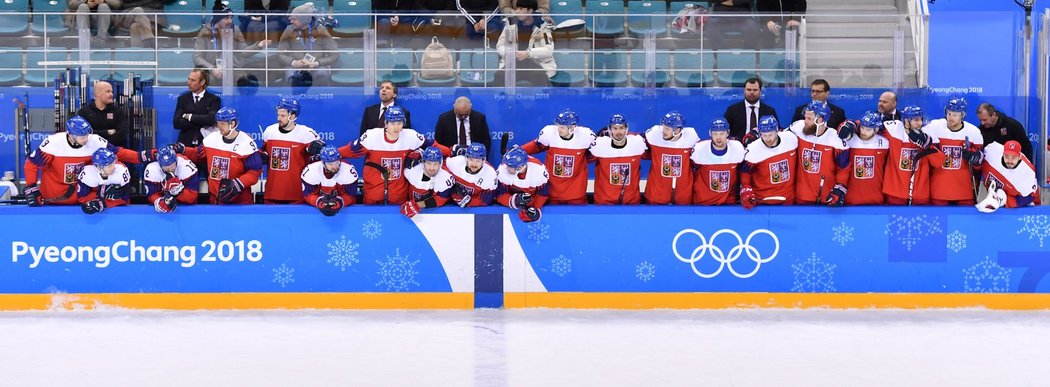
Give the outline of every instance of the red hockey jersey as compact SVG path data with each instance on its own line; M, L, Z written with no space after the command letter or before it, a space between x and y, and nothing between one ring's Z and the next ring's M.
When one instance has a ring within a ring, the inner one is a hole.
M793 203L795 192L798 139L791 131L782 131L777 133L780 139L780 143L771 148L765 145L760 139L753 142L747 146L747 153L744 159L744 168L741 172L741 185L745 187L751 187L760 203L764 198L783 197L786 203Z
M726 145L725 153L721 155L714 154L711 140L704 140L696 144L693 149L691 159L694 169L693 204L704 205L712 205L733 204L738 202L738 188L739 180L738 171L739 165L745 158L746 150L740 141L729 140Z
M692 199L693 176L688 161L693 148L699 140L694 128L686 127L682 129L680 137L675 141L663 140L663 125L655 125L645 132L644 137L648 145L652 162L646 185L645 198L649 204L689 204ZM672 190L675 196L672 201Z
M836 173L840 165L845 165L848 159L848 150L835 129L827 128L821 135L808 135L803 132L805 120L799 120L790 125L788 129L798 138L798 166L795 184L795 202L799 204L811 204L824 203L826 197L836 183L845 185L846 180L837 180Z
M981 151L983 147L983 137L980 131L976 126L964 121L961 130L953 131L948 128L946 119L931 120L924 130L929 134L939 140L941 152L930 155L932 168L930 173L931 193L932 199L949 201L968 200L975 200L973 190L972 170L970 163L963 158L962 151L966 141L970 141L970 150ZM980 166L971 166L976 168Z
M522 146L522 150L531 155L546 151L546 164L550 179L550 202L556 204L586 204L586 192L588 176L586 152L595 139L595 135L591 129L581 126L576 126L571 138L567 140L560 137L556 125L546 125L540 132L539 136L534 140Z
M257 183L261 175L262 165L261 157L257 153L258 149L253 139L246 133L239 131L234 139L226 140L219 131L210 134L204 138L199 147L195 148L187 147L185 152L193 161L198 163L202 161L207 165L208 185L211 204L223 204L218 199L219 183L224 179L236 179L245 187L230 204L250 204L254 202L251 187Z
M883 193L901 200L907 200L912 171L914 166L914 184L912 190L912 204L930 204L930 186L929 173L931 166L931 156L926 156L913 166L912 158L922 150L919 146L911 142L901 121L884 121L884 128L882 133L889 142L889 152L884 176ZM931 139L936 145L937 137L931 135Z
M455 178L455 186L453 187L452 198L458 201L465 195L470 195L471 198L467 206L472 207L486 206L492 204L497 186L497 174L495 168L486 162L482 166L481 170L474 175L467 171L467 158L464 156L457 156L446 159L445 168Z
M114 152L122 163L138 163L140 160L137 152L114 146L98 135L91 134L87 143L79 148L72 147L69 143L66 132L59 132L47 136L35 151L29 155L23 167L26 184L31 185L40 182L40 193L42 198L58 198L65 197L65 199L52 201L48 204L74 204L78 202L75 193L77 187L76 180L84 165L89 164L95 151L102 148L106 148Z
M322 194L329 194L334 191L343 201L344 206L355 203L356 185L359 175L353 166L344 162L340 164L339 171L329 178L324 172L324 163L319 161L310 164L305 167L301 175L301 181L304 201L309 205L317 207L317 201Z
M77 178L78 186L77 195L77 202L84 203L94 200L104 195L105 190L112 189L117 189L130 183L130 173L127 167L118 162L115 166L113 173L103 178L101 170L92 164L84 166ZM125 205L129 202L127 195L116 199L105 199L105 208L110 208Z
M302 171L310 161L310 157L306 151L307 147L311 142L319 140L317 133L310 127L297 123L290 132L285 133L280 130L278 124L272 124L262 133L263 149L269 156L264 193L264 200L288 201L301 203L303 199L301 180Z
M531 207L542 208L548 200L549 190L549 177L546 168L535 159L530 157L528 161L526 171L520 175L508 171L506 165L500 165L497 170L498 187L497 190L497 200L500 205L510 207L511 195L519 193L529 193L532 197Z
M596 138L589 150L589 157L595 161L594 204L639 204L641 198L639 181L641 160L648 150L645 140L637 134L628 133L626 137L626 144L622 147L615 147L612 142L612 137L604 136ZM621 192L624 194L620 203Z
M1007 168L1002 161L1004 148L1002 144L992 143L984 147L985 160L981 168L984 180L991 179L998 182L1007 195L1006 208L1014 208L1019 207L1018 198L1034 195L1032 203L1038 206L1041 202L1034 165L1022 154L1020 163L1013 169Z
M422 135L411 129L403 129L396 140L388 140L385 135L385 128L374 128L367 131L351 144L339 148L340 155L345 158L365 157L365 163L371 162L383 166L389 172L388 204L401 204L407 199L409 192L408 185L404 178L404 162L407 156L414 151L428 146L431 142ZM381 172L365 165L363 174L364 180L363 204L384 204L384 181Z
M153 203L158 199L162 197L164 192L169 188L168 185L183 183L183 190L176 196L176 200L180 203L185 204L196 204L198 197L199 184L198 175L198 170L195 164L184 156L178 155L175 169L170 176L164 172L162 168L158 162L152 162L146 166L143 177L146 183L147 194L149 203Z
M839 170L837 181L846 181L847 194L845 200L847 205L874 205L883 204L885 200L882 190L887 157L889 153L889 141L881 135L875 134L871 139L863 140L855 134L848 142L849 152L849 165Z

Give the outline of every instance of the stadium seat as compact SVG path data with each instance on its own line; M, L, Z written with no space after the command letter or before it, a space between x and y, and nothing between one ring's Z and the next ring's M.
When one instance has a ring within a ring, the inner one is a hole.
M583 6L581 0L552 0L550 4L550 9L551 17L554 21L557 24L570 19L580 19L584 13Z
M460 66L460 82L462 86L491 86L495 81L495 75L498 70L499 64L499 57L496 51L488 51L481 49L462 51L459 56Z
M596 87L619 87L626 86L628 79L627 58L623 51L601 50L593 52L591 65L592 73L591 79Z
M458 78L456 65L458 52L450 50L453 60L452 59L453 72L450 77L444 78L424 79L421 75L416 77L416 81L419 86L431 87L442 86L454 86ZM424 50L416 50L416 57L418 63L422 63L424 52Z
M27 84L41 86L53 81L64 70L66 66L43 66L38 63L45 61L64 61L69 59L69 51L64 48L48 47L45 56L45 47L31 47L26 49L26 69L25 80Z
M30 11L29 0L5 0L0 2L0 35L12 36L13 35L24 35L29 29L29 15Z
M376 82L388 80L401 87L408 86L412 81L414 69L414 59L412 51L400 49L391 49L387 50L381 50L376 52Z
M90 66L91 70L89 74L92 80L100 80L113 78L113 65L94 64ZM112 50L107 48L93 48L90 53L89 60L94 61L112 61ZM74 56L78 56L76 53Z
M333 69L331 80L335 85L346 86L359 86L363 84L364 76L363 77L364 67L364 53L360 51L346 50L339 53L340 59L337 65L337 69Z
M758 58L759 78L766 84L779 86L786 84L786 62L784 52L780 51L760 51Z
M203 12L202 5L199 1L193 0L179 0L165 4L164 15L167 21L167 26L161 30L163 34L170 36L185 37L197 35L203 26L203 19L199 14ZM176 15L176 13L196 13L199 15Z
M554 55L558 68L557 74L550 79L553 86L565 87L574 86L583 86L587 80L586 75L585 54L581 52L564 52L556 51Z
M0 47L0 85L10 86L13 85L18 85L22 83L23 55L22 49L17 47Z
M716 54L716 60L718 64L717 78L720 86L727 87L742 87L747 78L754 76L756 67L756 56L754 51L746 50L719 50Z
M122 48L114 51L114 61L137 62L155 62L151 65L141 64L129 64L125 65L121 64L114 65L114 70L113 79L120 81L126 79L129 73L134 73L139 76L141 80L149 80L154 79L157 66L156 59L153 49L135 48Z
M656 87L664 87L670 80L669 69L671 68L670 63L670 53L657 51L655 54L655 71L652 75L652 81ZM646 85L647 77L645 70L645 51L632 51L630 55L631 67L631 79L633 84L637 87L643 87Z
M339 23L338 27L332 29L333 34L344 37L349 36L354 36L362 34L364 30L371 28L372 23L371 10L371 0L334 0L332 10L336 14L355 14L353 15L336 15L335 18Z
M222 3L233 11L235 15L242 14L244 10L244 0L222 0Z
M54 0L33 0L32 5L33 11L31 31L35 34L57 35L69 32L70 30L64 23L62 12L66 12L67 6L66 1ZM56 14L44 15L45 12L52 12Z
M159 85L185 85L189 71L194 67L192 59L192 49L177 49L173 51L162 50L158 52L158 69L157 80Z
M674 74L675 82L678 87L704 87L713 86L715 79L714 75L715 61L714 55L710 52L706 51L697 56L697 51L689 51L678 51L674 53Z
M647 33L651 32L657 35L658 37L667 33L668 20L666 3L663 1L640 1L634 0L628 2L627 13L628 11L628 31L631 36L643 36Z
M603 0L597 1L592 0L587 6L587 13L596 15L605 14L619 15L617 16L595 16L586 18L587 26L586 25L587 32L599 37L614 37L623 35L625 31L624 27L625 19L623 15L624 11L623 1L607 1Z

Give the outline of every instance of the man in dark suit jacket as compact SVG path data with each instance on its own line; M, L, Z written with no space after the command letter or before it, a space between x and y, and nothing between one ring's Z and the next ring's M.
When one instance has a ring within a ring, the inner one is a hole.
M762 83L760 79L752 77L746 80L744 90L744 101L731 105L724 111L724 117L730 125L730 137L740 140L749 130L757 127L758 121L761 117L768 115L777 116L775 109L770 106L760 102ZM780 127L786 127L785 123L780 123Z
M384 127L380 118L387 108L395 105L399 106L404 113L405 119L404 128L416 129L412 125L409 111L405 106L398 104L396 100L398 87L390 81L382 81L379 90L380 103L366 107L361 119L360 134L370 129Z
M883 121L901 120L900 112L897 109L897 95L891 91L885 91L880 96L878 100L878 112L883 115Z
M461 96L456 99L452 110L446 111L440 115L435 126L434 138L436 142L450 148L455 146L464 147L472 143L480 143L486 146L486 149L491 149L491 138L485 115L472 109L471 101L467 97ZM460 128L462 128L466 138L461 138Z
M813 101L819 101L827 103L830 110L830 114L828 120L828 128L836 129L846 120L846 116L842 108L827 101L830 91L830 85L825 79L816 79L811 84L811 96ZM797 107L790 123L785 123L788 125L796 121L802 120L804 116L803 110L810 104L806 103Z
M205 127L214 127L216 123L215 115L221 106L220 97L206 90L209 80L209 74L204 69L194 69L189 74L187 83L189 90L178 97L173 121L174 128L180 131L177 142L189 147L197 147L203 138L201 129Z

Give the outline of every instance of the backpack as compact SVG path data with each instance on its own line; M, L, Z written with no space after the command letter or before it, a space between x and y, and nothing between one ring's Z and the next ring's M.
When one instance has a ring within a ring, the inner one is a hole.
M686 33L699 33L702 29L708 17L708 9L699 5L689 3L681 10L676 14L671 24L671 28L673 32L685 34Z
M427 79L442 79L454 77L454 63L452 53L442 44L438 41L437 37L433 37L432 42L424 49L422 58L420 64L420 77Z

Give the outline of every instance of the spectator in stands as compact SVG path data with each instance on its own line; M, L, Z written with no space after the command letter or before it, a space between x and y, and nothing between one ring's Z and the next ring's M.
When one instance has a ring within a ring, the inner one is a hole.
M846 120L846 116L842 108L829 102L828 98L830 94L830 85L825 79L816 79L811 84L811 100L825 102L830 110L830 114L827 120L828 127L834 129L838 128L840 124ZM810 103L806 103L797 107L792 118L791 122L798 121L804 119L804 110Z
M74 26L78 29L89 29L93 24L96 28L95 40L97 44L109 44L111 24L117 32L130 33L132 38L131 47L143 47L153 42L152 22L143 12L158 12L161 6L160 1L148 0L68 0L68 7L70 12L65 17L67 25ZM116 14L120 9L128 9L124 14Z
M1022 152L1029 160L1033 160L1033 148L1025 129L1018 121L1006 115L999 111L990 103L983 103L978 106L977 112L977 116L980 122L980 127L985 146L993 142L1004 144L1008 141L1017 141L1021 146Z
M800 24L801 17L806 11L806 0L757 0L757 10L760 15L760 30L764 32L762 41L764 48L784 48L784 34L796 34Z
M706 23L705 30L709 37L710 44L713 49L730 48L755 48L756 42L755 36L758 29L756 22L751 16L751 10L752 0L726 0L713 2L711 16ZM734 34L738 34L739 38L734 42L729 39Z
M503 24L503 18L499 16L500 8L499 0L456 0L457 8L463 15L465 22L465 36L470 40L483 40L487 33L491 41L495 40L502 28ZM484 43L476 42L469 48L480 48Z
M744 135L757 127L759 118L767 115L776 117L776 112L774 108L760 102L762 87L762 81L754 77L746 80L744 90L744 100L729 106L724 113L724 117L730 125L730 137L738 140L743 139Z
M90 29L91 25L97 27L96 38L99 42L109 39L109 31L113 17L112 12L120 9L122 5L122 0L69 0L68 5L69 11L74 13L66 13L65 18L66 24L77 29Z
M285 78L292 87L308 87L314 85L325 86L330 84L332 66L338 62L339 58L336 45L327 28L316 24L314 7L312 3L306 3L293 9L289 21L289 25L281 36L278 47L279 53L278 63L286 68Z
M879 96L877 108L878 112L883 115L883 121L901 120L900 114L897 110L897 95L891 91L885 91Z
M114 22L118 32L129 34L132 39L130 45L132 47L152 47L154 40L153 26L156 19L158 24L165 25L162 17L153 16L163 12L163 2L160 0L123 0L123 13L114 17Z
M285 30L289 23L288 17L280 14L288 14L290 6L290 0L245 0L244 7L245 11L248 15L241 18L242 29L247 35L247 39L252 43L266 39L268 34L280 32Z
M99 135L115 146L128 148L129 138L129 129L127 117L115 104L112 85L104 81L94 82L94 98L85 104L77 111L77 115L85 119L91 126L95 134Z
M456 99L452 110L446 111L439 116L436 124L434 138L436 142L453 150L464 149L472 143L480 143L486 146L486 149L491 149L491 139L486 117L483 113L472 109L472 103L468 97L462 96Z
M385 47L404 47L409 44L405 42L396 42L400 36L410 37L422 28L429 24L429 19L415 14L423 12L424 8L421 0L376 0L371 3L373 12L382 15L377 15L376 26L376 33L378 44Z
M206 134L216 130L215 126L216 122L215 115L221 107L221 101L220 97L208 91L209 79L208 70L198 68L191 71L188 76L187 81L188 91L181 94L177 99L173 121L174 128L180 131L177 142L189 147L199 146L201 141Z
M528 14L532 14L537 16L542 19L542 22L551 24L553 28L553 20L550 15L550 0L499 0L499 8L504 17L508 17L519 16L523 14L523 10L531 10Z
M553 54L554 50L553 40L550 28L554 25L546 24L543 19L544 15L538 12L539 1L547 3L547 0L516 0L514 14L507 18L510 24L504 28L499 37L497 45L497 52L500 56L500 66L495 75L495 84L500 87L504 82L506 65L508 61L515 61L517 84L525 86L550 86L550 79L556 75L557 68ZM517 48L511 47L515 54L511 59L503 57L513 33L517 33Z
M389 80L385 80L380 83L378 94L380 99L380 103L366 107L361 119L360 134L362 134L369 129L385 127L385 114L388 108L395 105L400 107L405 117L404 128L412 128L410 113L404 105L400 105L396 99L398 92L398 86Z
M250 60L255 56L255 51L266 47L272 42L268 40L262 40L255 44L248 44L239 27L233 24L233 15L231 10L220 2L216 2L217 8L207 26L200 31L195 42L195 49L193 55L194 66L209 71L211 79L221 80L224 75L218 61L222 60L223 37L228 33L232 33L233 49L232 57L233 62L229 68L236 69L258 67L259 62Z

